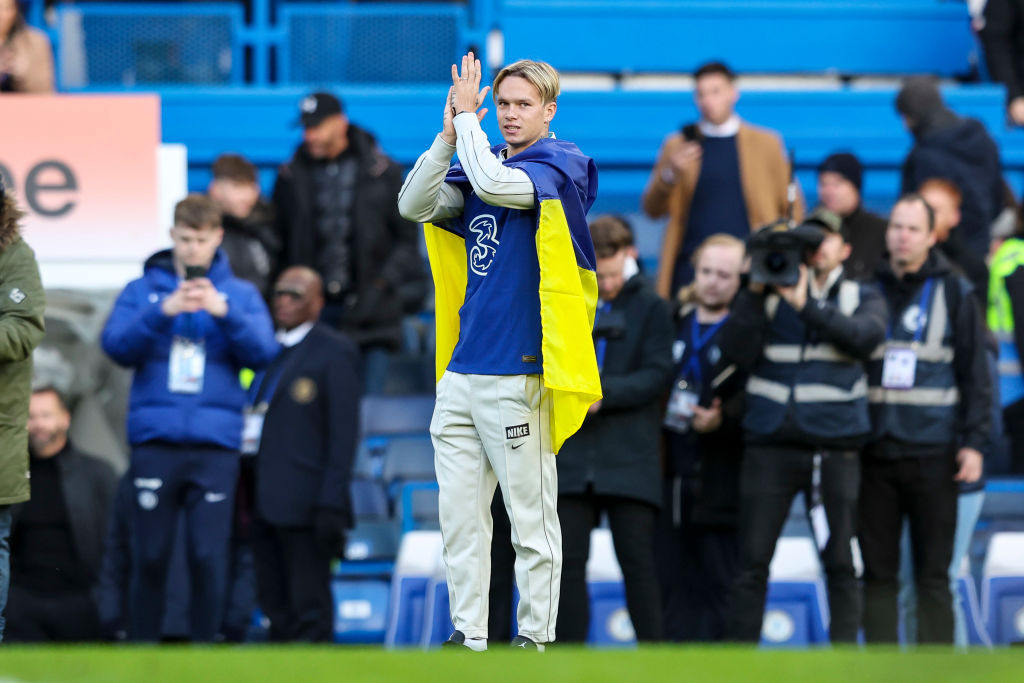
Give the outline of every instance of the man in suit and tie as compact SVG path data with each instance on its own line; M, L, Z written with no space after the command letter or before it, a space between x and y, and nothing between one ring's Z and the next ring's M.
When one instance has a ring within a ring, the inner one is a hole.
M322 279L314 270L304 267L292 267L280 274L272 294L272 308L282 352L266 371L257 375L251 386L242 451L256 454L255 512L253 542L260 605L270 621L271 641L331 641L333 633L333 602L330 589L330 562L343 554L346 530L352 522L349 487L357 439L361 379L359 353L353 341L317 321L324 304Z

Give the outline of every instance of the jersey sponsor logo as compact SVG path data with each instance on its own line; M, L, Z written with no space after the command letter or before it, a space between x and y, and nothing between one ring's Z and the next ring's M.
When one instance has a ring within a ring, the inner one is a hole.
M530 434L528 422L525 424L510 426L505 428L507 440L528 437Z
M475 235L475 242L470 250L469 257L470 268L477 275L486 276L493 262L499 242L497 238L497 225L496 218L489 214L482 214L473 219L469 226L469 231Z
M15 304L19 304L25 300L26 295L23 291L16 287L11 289L9 297Z

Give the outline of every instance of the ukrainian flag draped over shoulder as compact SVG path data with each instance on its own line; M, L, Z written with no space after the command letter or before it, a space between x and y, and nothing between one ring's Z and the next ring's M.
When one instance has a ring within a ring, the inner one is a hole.
M539 295L540 301L544 384L552 393L552 430L553 450L557 453L566 439L580 428L590 405L601 399L601 385L592 336L598 293L593 246L585 216L597 195L597 173L595 163L570 142L546 137L515 156L505 164L528 173L535 187L536 215L536 244L540 275ZM459 311L464 301L468 275L464 237L434 224L425 224L425 238L435 286L436 343L436 380L440 379L446 369L459 338ZM466 178L456 165L449 174L449 179Z

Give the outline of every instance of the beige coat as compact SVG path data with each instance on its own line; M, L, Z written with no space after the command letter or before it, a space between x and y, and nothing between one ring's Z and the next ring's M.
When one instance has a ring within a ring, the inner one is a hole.
M786 216L788 204L787 197L790 169L781 140L775 132L743 123L737 135L737 147L743 195L752 230ZM670 173L669 155L684 143L682 135L678 133L669 136L663 144L643 196L643 210L654 219L669 214L663 241L656 284L658 295L669 298L676 261L683 243L689 209L701 170L701 164L699 159L681 172L672 184L667 183L664 177ZM794 217L798 222L803 216L803 200L798 188Z

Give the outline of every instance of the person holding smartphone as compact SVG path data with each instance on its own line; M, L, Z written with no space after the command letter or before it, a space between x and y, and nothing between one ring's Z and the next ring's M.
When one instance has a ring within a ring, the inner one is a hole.
M643 196L643 210L652 218L669 217L664 236L656 287L658 294L666 298L693 279L692 257L698 245L711 234L723 232L745 240L753 228L790 216L799 222L803 212L802 202L791 180L790 165L778 133L744 122L735 111L739 96L735 73L722 62L710 62L698 68L694 75L694 97L700 120L667 137L660 151Z
M184 512L191 591L191 634L193 641L212 641L219 631L226 590L228 549L246 396L238 377L242 368L261 369L271 362L279 350L265 303L253 284L235 278L219 245L223 235L220 210L207 196L191 195L177 204L170 234L173 246L147 259L143 276L129 283L118 298L102 332L102 348L116 363L134 370L127 424L131 453L130 469L136 502L132 512L132 569L128 608L128 638L153 642L160 638L168 568L180 517Z

